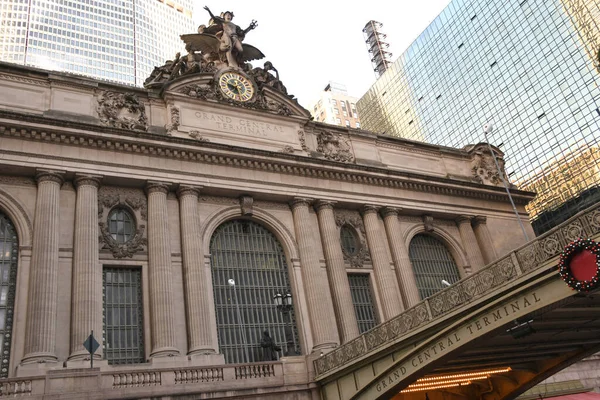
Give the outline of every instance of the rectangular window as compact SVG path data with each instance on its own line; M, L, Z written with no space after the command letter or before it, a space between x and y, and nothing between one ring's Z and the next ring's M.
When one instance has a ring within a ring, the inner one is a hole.
M375 327L378 323L373 303L370 282L370 274L348 274L348 278L350 286L352 300L354 307L359 329L361 334Z
M145 357L143 331L143 312L141 274L141 268L103 267L103 300L104 304L103 321L103 327L104 335L103 339L104 355L109 364L127 364L144 363Z

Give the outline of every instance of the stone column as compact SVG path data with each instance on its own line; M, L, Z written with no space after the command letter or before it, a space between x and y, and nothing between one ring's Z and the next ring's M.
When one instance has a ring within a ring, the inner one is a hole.
M188 335L188 354L217 354L212 338L211 326L209 322L209 316L213 311L210 306L210 294L208 290L204 272L204 259L201 246L200 222L198 212L198 199L201 187L180 186L177 192L180 206L181 230L185 305Z
M483 267L484 263L483 257L476 239L475 234L471 225L471 217L467 216L459 216L456 220L464 248L466 252L469 264L471 266L472 272L476 272Z
M150 356L157 357L179 355L179 351L176 347L176 339L174 321L174 313L172 275L171 256L168 222L167 199L168 188L167 184L156 182L148 182L147 188L148 198L148 234L149 282L150 294L151 340L152 348Z
M327 268L327 273L333 300L333 302L341 343L345 343L359 335L358 325L351 296L350 287L347 275L340 243L340 236L335 221L333 209L333 202L323 201L317 201L315 208L317 212L321 237Z
M395 267L396 274L400 287L404 304L406 308L411 307L421 301L416 283L413 266L410 260L408 250L403 239L398 219L399 209L388 207L384 207L381 211L384 221L388 241L390 245L393 260Z
M292 211L304 285L306 299L313 337L313 353L322 349L336 347L339 343L338 333L335 322L335 315L331 297L329 293L326 273L320 268L318 256L313 247L314 243L311 239L315 237L316 233L309 222L309 206L310 200L302 198L296 198L290 203Z
M38 186L35 209L34 226L28 295L24 353L23 363L56 361L57 357L55 353L57 312L58 264L59 266L60 208L59 200L60 194L60 189L63 179L62 174L52 171L39 171L36 177Z
M491 235L487 226L487 218L484 216L477 216L473 218L472 223L475 235L481 251L483 256L484 261L486 265L494 261L498 258L493 242Z
M98 221L98 188L100 184L100 176L77 176L74 182L77 188L77 196L75 214L74 247L72 278L72 289L70 353L69 360L82 360L90 356L83 344L92 329L98 342L102 343L102 269L99 264ZM94 355L94 358L102 359L102 345Z
M381 233L378 217L378 207L366 204L363 208L363 218L367 240L373 265L374 273L381 300L381 304L385 320L388 320L397 315L404 309L397 281L393 271L392 271L385 246L385 239Z

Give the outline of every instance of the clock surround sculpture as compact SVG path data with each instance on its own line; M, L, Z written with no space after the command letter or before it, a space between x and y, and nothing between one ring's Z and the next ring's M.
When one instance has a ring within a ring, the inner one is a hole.
M265 62L263 67L253 67L248 61L264 59L265 55L257 48L244 42L245 36L259 25L253 20L245 30L232 22L234 15L231 11L222 12L219 16L215 16L208 7L204 7L210 15L209 24L198 27L198 33L180 35L186 46L187 55L176 54L173 60L167 60L163 66L156 67L144 83L145 88L163 91L168 88L192 97L269 112L281 115L294 115L309 116L308 112L299 105L293 95L289 95L285 86L279 78L279 73L270 61Z

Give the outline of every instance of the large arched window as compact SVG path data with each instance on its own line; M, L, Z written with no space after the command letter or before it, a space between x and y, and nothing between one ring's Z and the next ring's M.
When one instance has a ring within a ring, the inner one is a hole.
M16 284L18 253L18 240L14 226L7 217L0 211L0 378L7 378L9 369L11 338L12 334L14 303L16 288Z
M299 354L298 338L293 309L289 315L289 320L274 306L273 297L277 294L285 295L291 292L286 261L282 246L274 235L261 225L247 220L233 220L224 223L217 228L211 239L210 246L212 275L219 346L227 363L260 362L269 358L261 347L262 332L267 331L282 350L279 354ZM229 282L231 279L236 283L233 287ZM290 337L286 339L286 326ZM286 341L290 342L290 348L286 345Z
M424 234L418 234L411 240L409 248L409 255L414 271L417 286L421 299L429 297L444 288L442 280L452 283L457 282L460 278L459 271L453 258L446 246L439 240L431 236Z

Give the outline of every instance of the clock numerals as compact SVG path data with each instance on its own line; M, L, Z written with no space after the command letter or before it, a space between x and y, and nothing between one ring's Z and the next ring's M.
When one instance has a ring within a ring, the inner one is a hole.
M243 76L233 73L224 73L219 79L219 86L222 92L228 97L234 100L242 102L248 101L253 97L254 89L253 85Z

